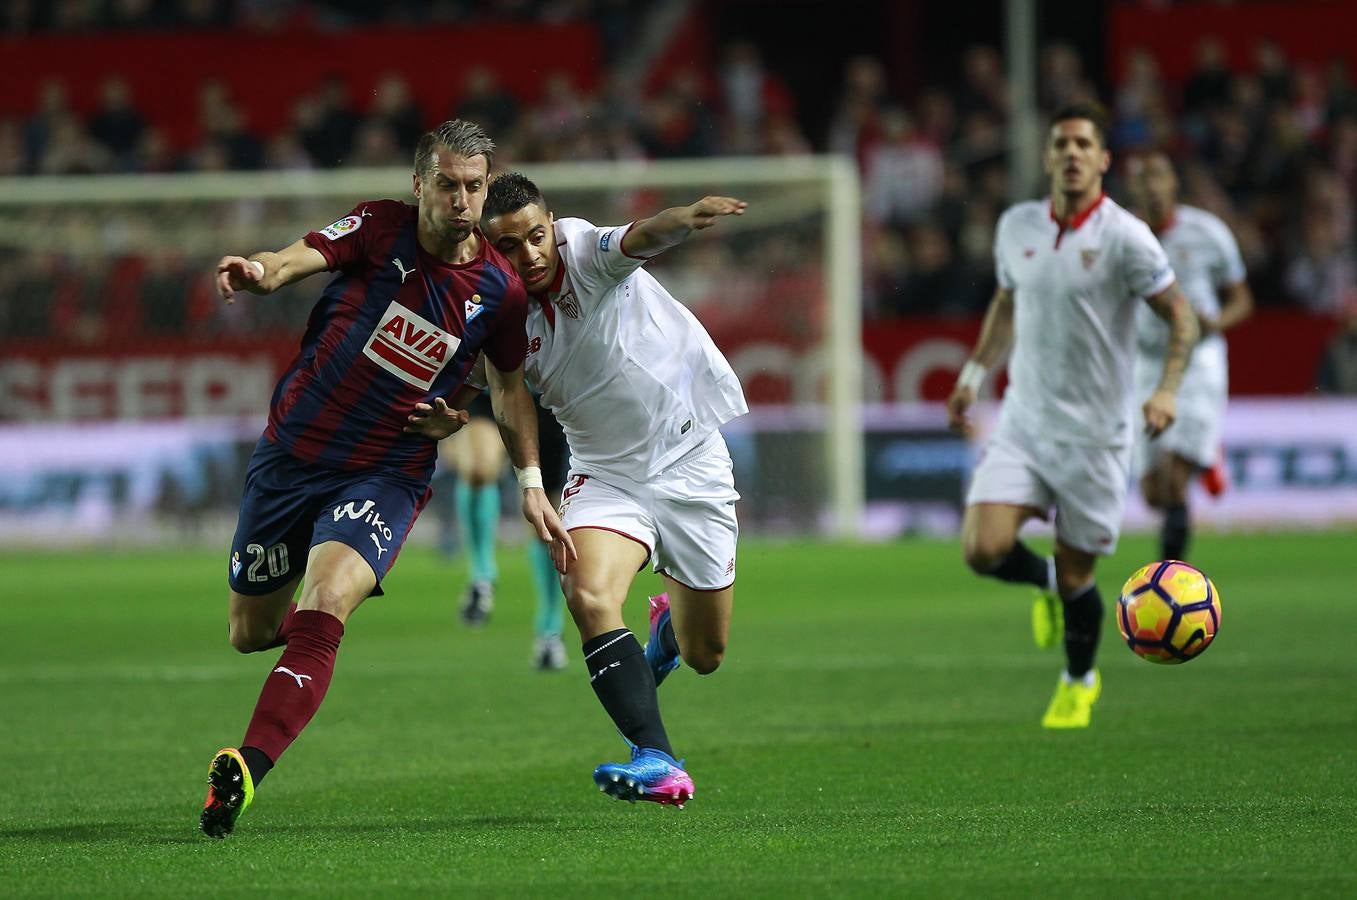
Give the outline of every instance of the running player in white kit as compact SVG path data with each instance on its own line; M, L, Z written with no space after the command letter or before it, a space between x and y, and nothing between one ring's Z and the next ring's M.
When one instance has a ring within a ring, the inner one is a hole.
M1237 244L1227 225L1208 211L1177 203L1178 183L1170 158L1160 151L1132 158L1127 167L1128 183L1139 215L1150 225L1166 251L1183 292L1195 310L1202 337L1194 350L1179 392L1175 427L1152 439L1142 432L1137 442L1133 470L1141 474L1140 486L1147 504L1163 513L1160 556L1164 559L1186 559L1190 533L1187 486L1195 475L1212 467L1216 460L1228 390L1227 346L1222 333L1247 318L1253 310L1253 297L1245 279L1245 267ZM1135 371L1136 397L1143 401L1152 393L1160 373L1168 335L1164 323L1143 307L1138 314L1138 352Z
M598 766L594 783L614 797L682 806L693 795L693 780L675 758L659 712L656 687L682 660L703 675L717 669L725 651L732 605L738 528L732 462L718 427L748 410L738 378L699 322L641 266L647 260L727 215L743 215L744 201L712 196L624 226L600 227L578 218L554 219L539 189L525 176L508 173L490 185L481 221L488 238L515 266L529 291L527 379L542 391L541 402L559 421L567 437L572 465L559 506L564 526L572 533L578 556L561 580L569 609L579 629L593 689L633 752L629 761ZM621 610L634 577L649 561L664 579L669 591L651 599L649 641L644 649L624 623Z
M1039 645L1052 643L1059 614L1063 612L1066 665L1041 724L1048 728L1086 727L1101 687L1094 660L1104 610L1094 577L1095 559L1116 549L1135 435L1132 376L1136 309L1143 299L1171 325L1158 385L1143 405L1144 428L1157 435L1175 421L1175 396L1197 335L1196 321L1164 253L1147 225L1105 196L1101 181L1110 164L1102 110L1095 105L1077 104L1056 112L1048 132L1044 163L1052 185L1050 199L1018 203L1003 214L996 229L995 252L998 287L986 314L980 338L947 403L952 426L966 433L971 429L967 414L986 375L1011 347L1009 378L998 425L973 476L967 498L962 537L965 560L974 571L1008 581L1033 584L1044 592L1033 619ZM1018 540L1019 529L1028 518L1045 517L1055 508L1054 566Z

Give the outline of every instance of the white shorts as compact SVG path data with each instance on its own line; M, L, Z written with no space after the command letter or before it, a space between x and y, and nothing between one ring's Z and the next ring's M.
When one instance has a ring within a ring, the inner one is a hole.
M1109 555L1116 550L1128 486L1130 448L1085 446L1056 441L1027 439L999 431L986 444L967 493L966 504L1001 503L1036 508L1045 517L1054 506L1056 537L1066 545L1092 554Z
M1227 381L1212 371L1199 371L1195 366L1189 369L1177 395L1175 423L1153 440L1139 428L1133 470L1139 474L1150 468L1161 455L1170 453L1186 459L1201 468L1210 468L1219 454L1221 428L1227 401ZM1147 400L1157 386L1160 374L1153 366L1138 365L1136 370L1137 410Z
M735 491L732 462L722 435L717 433L645 484L605 471L579 471L572 467L561 501L560 512L564 526L569 530L592 527L616 532L644 546L655 571L693 589L705 591L723 590L734 583L738 526L735 505L740 495Z

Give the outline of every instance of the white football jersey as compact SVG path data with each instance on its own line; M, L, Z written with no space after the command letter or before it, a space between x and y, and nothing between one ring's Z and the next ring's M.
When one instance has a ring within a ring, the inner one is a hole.
M639 482L654 476L711 436L722 424L748 411L738 377L697 319L641 267L645 259L626 256L620 245L629 226L599 227L575 217L555 221L555 233L561 260L558 281L541 301L531 296L527 321L528 349L524 374L542 393L542 402L560 421L569 443L573 470L613 471Z
M1212 213L1190 206L1178 205L1171 221L1158 236L1185 295L1195 310L1204 316L1214 319L1220 314L1219 291L1223 288L1244 281L1246 273L1240 250L1227 225ZM1203 337L1194 350L1190 365L1184 376L1184 386L1196 378L1224 379L1227 368L1225 340L1219 333ZM1147 307L1138 312L1138 342L1141 365L1161 367L1169 335L1168 325Z
M1008 366L1009 382L1002 408L999 428L1024 435L1084 445L1127 447L1133 442L1133 371L1137 305L1172 285L1175 277L1165 253L1146 224L1105 196L1064 228L1054 218L1050 200L1022 202L1009 208L1001 217L996 230L995 257L998 284L1014 293L1014 342Z

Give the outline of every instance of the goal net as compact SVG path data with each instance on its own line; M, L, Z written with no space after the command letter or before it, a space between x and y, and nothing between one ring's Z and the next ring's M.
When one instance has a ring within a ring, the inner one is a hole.
M247 296L228 307L215 298L211 271L220 255L279 248L343 215L359 200L410 197L411 175L404 169L0 179L0 402L0 536L12 542L213 536L233 525L245 460L261 428L273 383L292 357L326 275L312 277L268 297ZM850 160L816 157L525 165L557 215L581 216L600 224L622 223L712 193L749 200L748 215L729 218L646 265L703 322L741 377L753 411L726 428L741 494L741 523L747 531L852 534L860 522L863 502L858 184Z

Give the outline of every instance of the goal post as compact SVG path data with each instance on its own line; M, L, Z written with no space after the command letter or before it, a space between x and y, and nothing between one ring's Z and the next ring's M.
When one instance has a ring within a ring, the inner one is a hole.
M403 168L0 179L0 246L6 257L0 265L0 428L89 419L172 421L178 419L263 416L269 380L295 347L320 286L311 278L261 302L222 307L211 298L210 271L220 255L278 248L346 213L357 202L378 198L411 199L411 172ZM740 374L752 411L728 431L751 530L852 536L860 533L865 492L862 387L860 204L858 177L853 160L835 156L509 164L537 182L556 216L578 215L600 224L619 223L716 193L750 201L748 215L728 218L646 265L704 324Z

